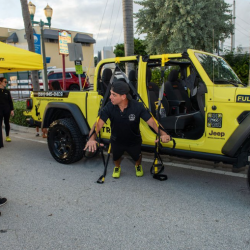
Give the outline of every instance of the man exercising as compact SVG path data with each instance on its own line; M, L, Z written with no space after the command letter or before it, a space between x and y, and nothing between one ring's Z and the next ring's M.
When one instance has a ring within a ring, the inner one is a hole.
M129 92L130 90L128 84L122 81L116 81L112 86L110 91L111 93L110 98L111 102L108 102L101 111L100 118L97 123L95 123L90 132L90 135L96 126L96 133L91 136L84 149L93 152L96 150L97 146L96 136L99 132L107 120L110 119L111 123L111 147L113 155L113 160L115 165L112 177L115 178L119 178L121 171L121 158L125 151L131 156L135 163L136 176L140 177L143 176L143 171L141 163L142 156L141 153L141 145L142 141L139 126L141 117L157 134L158 130L156 122L145 108L142 103L133 100ZM170 136L163 131L161 131L160 140L164 143L170 142Z

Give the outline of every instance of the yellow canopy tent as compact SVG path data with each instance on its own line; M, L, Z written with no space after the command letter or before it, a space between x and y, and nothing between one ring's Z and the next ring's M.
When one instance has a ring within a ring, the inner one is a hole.
M4 73L20 71L37 70L43 69L43 67L42 56L36 53L25 50L0 42L0 73Z

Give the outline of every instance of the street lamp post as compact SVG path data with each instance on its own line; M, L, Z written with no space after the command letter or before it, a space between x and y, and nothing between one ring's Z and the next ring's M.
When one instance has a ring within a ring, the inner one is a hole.
M30 1L28 4L29 11L32 24L32 27L34 24L38 24L40 28L41 33L42 49L43 64L44 72L44 91L48 91L48 84L47 71L46 56L45 52L44 35L43 28L45 25L50 27L51 25L51 20L53 12L53 9L47 4L48 5L44 8L44 12L48 22L46 23L41 20L38 22L39 21L34 21L34 17L36 9L36 6Z

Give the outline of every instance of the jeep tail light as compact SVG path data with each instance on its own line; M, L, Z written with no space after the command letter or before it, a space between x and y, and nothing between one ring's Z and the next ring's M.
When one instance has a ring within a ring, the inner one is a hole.
M32 109L32 99L27 99L26 102L26 108L30 110Z

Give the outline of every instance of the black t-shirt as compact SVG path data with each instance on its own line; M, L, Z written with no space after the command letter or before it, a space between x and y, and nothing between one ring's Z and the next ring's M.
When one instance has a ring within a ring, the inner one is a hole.
M145 108L142 103L140 103L134 100L129 100L127 108L126 107L122 113L118 105L114 105L110 102L107 103L101 112L100 117L105 123L109 118L111 122L111 138L114 142L121 143L127 145L131 145L136 144L142 142L139 128L140 118L147 122L151 117L151 116Z
M13 108L13 104L10 92L8 91L10 90L4 89L0 89L0 106L4 106L6 108L10 108L10 110L11 110L15 109Z

